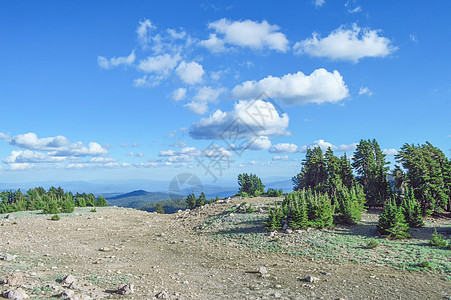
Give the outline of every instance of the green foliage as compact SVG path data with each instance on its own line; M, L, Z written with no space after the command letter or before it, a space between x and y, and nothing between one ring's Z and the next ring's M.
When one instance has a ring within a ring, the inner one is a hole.
M60 211L57 206L56 201L52 200L50 200L47 202L47 206L43 209L42 213L45 214L56 214L60 213Z
M160 214L164 214L165 212L162 204L160 203L158 203L156 207L156 210L155 211Z
M239 192L242 197L244 193L250 196L259 196L259 195L264 193L264 189L265 187L262 183L261 179L256 175L254 174L250 174L244 173L238 175Z
M424 215L429 215L433 212L441 212L445 210L451 211L451 161L447 158L441 150L427 142L423 145L414 145L404 144L396 157L397 159L407 171L406 176L406 180L409 186L413 189L415 198L419 201L422 211Z
M421 261L418 265L418 267L423 268L429 268L431 267L431 263L430 265L429 261L423 260L425 261Z
M197 202L196 196L193 194L189 194L186 199L186 208L188 209L192 209L196 208Z
M94 208L89 211L93 213L97 212L96 208Z
M61 212L64 213L71 213L73 212L75 207L75 203L73 199L72 200L72 195L68 194L67 193L64 197L64 199L61 208Z
M394 200L390 200L384 205L384 209L379 218L378 229L381 235L386 236L392 239L403 239L411 237L408 232L409 231L409 227L404 218L403 212L402 208L397 206Z
M51 218L52 221L59 221L61 219L59 215L58 214L54 214Z
M283 196L283 190L281 189L275 190L277 189L269 188L266 193L267 196L270 197L274 197Z
M350 225L354 225L358 223L361 219L362 213L364 211L365 195L361 186L353 187L350 189L344 186L338 186L337 195L335 199L336 207L336 215L335 217L337 222Z
M367 245L367 248L372 249L374 249L378 247L379 245L379 243L374 239L370 239L370 240Z
M407 187L405 195L401 203L401 208L404 215L406 221L411 228L416 228L424 226L422 211L420 205L416 200L414 194L413 189L408 189Z
M302 163L301 171L298 175L293 178L294 190L298 191L302 189L313 189L320 185L323 186L326 184L328 177L325 160L322 151L320 147L316 147L312 149L307 149L306 156Z
M352 165L359 177L357 179L359 183L363 186L366 197L367 205L371 206L383 204L388 198L388 194L389 188L387 178L388 167L386 167L387 163L385 159L386 154L383 154L376 140L361 140L355 151Z
M434 232L430 241L429 242L429 246L443 248L447 247L447 243L443 235L438 233L436 229L434 229Z
M94 206L101 207L108 206L106 199L102 196L98 196L96 203L96 205Z
M207 202L206 197L203 191L200 195L196 202L196 207L200 207L205 205Z
M281 230L282 228L282 221L284 217L283 212L281 207L273 207L268 209L268 218L265 223L265 227L268 231L272 231Z

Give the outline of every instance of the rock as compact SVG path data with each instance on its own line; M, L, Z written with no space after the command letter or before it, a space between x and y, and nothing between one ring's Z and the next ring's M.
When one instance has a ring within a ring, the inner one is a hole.
M293 233L293 232L289 227L287 230L286 228L286 233L289 234Z
M275 237L276 235L276 231L271 231L273 232L269 232L268 235L270 237Z
M258 273L261 273L259 274L264 275L268 273L266 267L262 266L260 268L259 266Z
M64 284L70 285L74 283L76 280L76 278L72 275L70 274L66 276L61 283Z
M71 289L80 289L80 286L78 282L77 281L75 281L73 282L69 285L70 290Z
M281 298L282 294L281 296L281 293L276 292L274 295L275 298Z
M132 284L123 284L119 286L117 293L121 295L126 295L134 293L134 285Z
M3 294L3 297L14 300L20 300L27 299L30 297L20 288L17 289L8 291L7 292Z
M60 295L60 297L61 297L65 298L63 299L70 298L75 295L75 292L71 290L65 290L67 291L63 291Z
M329 276L331 275L331 273L325 272L321 272L322 275Z
M168 299L168 297L169 297L167 292L165 291L163 291L158 293L154 296L158 299Z
M15 272L7 278L7 283L11 286L19 286L23 284L23 274L20 272Z
M77 295L79 294L72 296L68 298L65 299L67 300L91 300L91 297L86 295Z
M3 256L3 260L6 261L15 261L16 256L15 258L15 256L10 254L7 254Z
M15 219L14 215L10 214L9 214L5 216L5 219L10 219L11 220Z
M304 280L311 283L317 283L320 279L316 277L310 276L309 276Z
M99 249L99 251L104 252L108 252L113 251L109 248L107 247L103 247Z

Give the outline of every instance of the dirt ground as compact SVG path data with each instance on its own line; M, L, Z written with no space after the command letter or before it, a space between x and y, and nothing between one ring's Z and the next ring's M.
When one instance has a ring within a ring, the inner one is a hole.
M242 201L237 199L228 203L208 205L204 208L189 212L181 212L171 215L162 215L128 209L110 208L97 208L97 212L91 212L87 209L78 209L70 216L62 216L61 221L51 221L49 216L38 214L17 214L13 220L0 217L0 257L7 254L15 256L15 260L0 260L0 280L19 270L24 276L22 288L32 299L47 299L69 290L92 299L110 298L115 299L155 299L156 294L166 291L168 299L398 299L446 299L451 296L451 281L444 280L442 275L432 272L408 272L372 264L336 263L325 260L319 261L276 252L259 252L218 242L209 235L196 229L213 216L223 212ZM121 283L134 283L134 294L122 296L115 292ZM70 289L59 281L71 273L79 282L78 286ZM265 265L269 276L262 276L256 270ZM320 280L311 284L303 280L310 275ZM0 288L2 292L12 288L4 283Z

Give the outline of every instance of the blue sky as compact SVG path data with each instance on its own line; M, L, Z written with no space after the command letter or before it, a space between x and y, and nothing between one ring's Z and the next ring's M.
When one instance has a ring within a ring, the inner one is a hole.
M204 183L233 181L240 172L252 172L261 176L290 178L298 172L307 148L317 145L325 148L331 146L337 155L351 154L360 139L376 138L390 159L404 143L423 143L427 140L450 155L451 67L451 1L345 1L316 0L309 1L230 1L224 2L194 1L4 1L0 4L0 182L22 182L46 180L142 179L169 180L180 173L189 172L198 176Z

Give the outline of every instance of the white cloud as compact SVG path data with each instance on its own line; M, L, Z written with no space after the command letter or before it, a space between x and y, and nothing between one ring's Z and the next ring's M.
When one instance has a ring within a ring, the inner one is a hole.
M109 69L121 65L130 65L135 61L136 57L136 56L133 50L130 55L126 57L115 57L108 59L102 56L98 56L98 64L101 68L105 69Z
M126 153L126 156L143 157L144 156L142 152L134 153L136 152L128 152L130 153Z
M267 136L259 136L255 137L252 137L242 144L238 146L232 145L231 148L233 150L267 150L271 147L272 143L271 142Z
M274 161L278 161L282 160L284 161L289 160L288 155L283 155L285 156L275 156L271 159Z
M22 151L18 151L12 150L11 155L2 160L2 162L11 164L14 163L38 163L61 162L67 159L65 158L67 157L53 157L47 154L39 152L37 152L29 150Z
M205 72L202 66L196 62L193 62L187 63L184 61L182 61L176 70L177 75L179 76L182 81L190 85L193 85L202 82L202 78L205 73Z
M112 162L116 162L117 160L115 158L101 157L91 157L89 161L93 163L103 163L103 164Z
M359 95L365 95L372 96L373 94L373 92L367 87L360 87L359 91Z
M359 59L366 57L384 57L396 51L397 47L391 45L391 41L385 37L379 36L380 30L361 29L354 23L351 29L346 29L343 25L332 32L325 38L321 38L318 34L314 33L313 37L296 43L293 49L296 54L308 54L312 56L323 57L339 60L349 60L357 63Z
M214 52L221 52L225 50L225 43L236 46L245 47L253 49L261 49L266 48L282 52L286 52L289 48L289 43L284 34L279 31L279 26L270 24L265 20L260 23L251 20L237 21L232 21L224 18L222 19L208 24L208 27L215 30L216 34L211 34L208 40L201 41L200 44ZM217 37L217 33L223 35L222 39Z
M152 73L167 74L176 67L177 63L179 62L181 58L179 54L172 55L167 53L166 54L148 57L147 59L140 61L138 65L138 69L147 73Z
M211 52L216 53L224 52L227 50L225 46L225 41L219 38L218 38L216 34L210 34L209 37L209 39L200 41L199 44L204 47L211 51Z
M416 35L412 34L410 34L410 38L413 42L418 43L418 39Z
M294 144L290 143L281 143L274 145L270 150L271 153L280 153L278 154L287 153L294 153L298 151L298 146Z
M23 170L30 169L34 166L32 164L26 163L12 163L9 165L11 170Z
M154 87L159 85L164 78L164 76L162 75L144 75L143 77L135 79L133 83L134 86L137 87Z
M398 150L391 148L389 149L385 149L383 150L383 154L387 155L388 156L394 156L398 154Z
M262 93L265 93L271 97L278 99L283 103L289 105L295 105L311 103L315 103L319 104L328 102L335 103L347 98L349 95L348 89L342 77L338 71L329 72L323 68L315 70L311 75L305 75L300 71L294 74L288 74L281 77L277 77L269 76L259 81L247 81L237 86L232 90L232 94L236 97L242 99L253 99Z
M314 3L315 7L320 8L318 7L322 7L325 3L325 0L314 0Z
M234 104L233 110L228 112L217 110L207 118L202 118L200 121L193 123L190 129L190 136L196 139L230 139L231 137L242 138L246 138L262 136L274 136L289 135L288 129L289 118L287 114L279 115L273 104L262 100L250 101L242 100Z
M358 144L354 143L346 145L347 144L342 144L337 146L332 144L332 143L324 141L325 140L319 139L321 140L317 140L313 143L308 146L304 146L300 147L299 151L305 153L308 149L312 149L318 147L319 147L324 151L325 151L330 147L333 151L340 152L350 152L355 150Z
M184 31L177 32L176 30L172 29L167 29L167 31L172 38L175 39L181 39L185 38L186 34L186 32Z
M174 90L172 96L173 100L178 101L185 99L187 90L185 89L187 88L177 88L179 89Z
M357 4L355 0L348 0L345 4L346 10L347 8L348 13L357 13L362 11L361 7Z
M46 154L53 156L99 156L107 154L107 150L99 144L94 142L90 142L87 147L81 142L71 143L66 137L62 136L43 138L38 138L35 133L26 133L28 134L17 135L10 140L10 144L16 146L30 150L51 151Z
M208 103L214 102L213 103L217 102L220 95L226 91L222 88L215 89L210 87L201 87L196 94L193 99L190 103L184 105L189 108L191 112L198 114L204 114L208 112Z
M0 140L4 139L2 140L8 140L10 138L7 134L0 132Z
M172 163L191 162L197 157L206 157L213 158L219 160L226 160L233 155L232 153L224 148L219 146L215 144L213 144L206 148L207 149L200 150L194 147L185 147L179 151L172 150L172 149L168 150L164 150L159 152L159 156L165 158L167 162Z
M138 40L144 45L150 42L150 37L149 35L150 31L156 28L151 22L149 19L147 19L143 21L140 21L137 29L136 32L138 36Z

